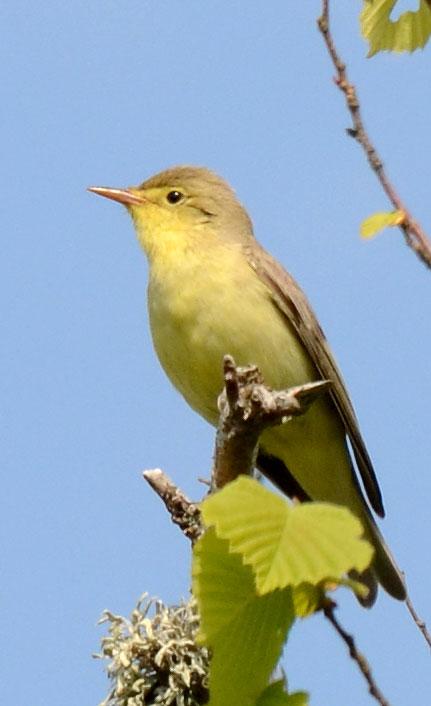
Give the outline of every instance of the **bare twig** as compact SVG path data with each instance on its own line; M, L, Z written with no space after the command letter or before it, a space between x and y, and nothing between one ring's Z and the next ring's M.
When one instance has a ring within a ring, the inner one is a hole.
M231 356L225 356L224 361L225 388L219 399L220 421L217 433L212 484L212 489L218 489L242 473L252 473L255 464L259 437L265 428L283 423L295 415L303 414L318 395L327 390L330 384L327 380L310 383L283 391L272 391L263 384L263 379L257 367L238 368ZM144 478L163 501L173 521L192 542L196 541L202 533L200 510L160 468L143 471Z
M358 650L353 636L345 631L336 618L334 610L336 606L334 602L328 599L325 602L322 609L325 616L333 626L338 634L345 643L349 651L350 656L357 664L359 669L368 685L369 692L381 706L390 706L389 702L383 695L377 685L372 674L370 666L362 653Z
M395 208L403 213L403 220L400 226L407 243L427 266L431 268L431 242L421 227L412 217L392 184L389 180L380 157L371 141L363 123L358 96L354 85L349 82L345 64L342 60L337 50L330 30L329 9L329 0L322 0L322 12L317 22L329 54L336 71L335 83L345 96L346 103L354 125L346 132L360 144L366 154L369 163L391 203ZM409 596L406 597L406 605L415 623L431 648L431 636L427 629L424 621L420 619L415 610Z
M216 438L212 479L212 489L219 489L241 474L251 474L256 464L259 437L266 428L287 422L291 417L303 414L317 397L327 390L330 385L330 381L318 381L280 391L274 391L265 386L262 375L256 366L236 367L233 357L227 354L224 358L224 370L225 388L218 400L220 417Z
M143 471L143 477L161 498L171 516L172 521L179 526L184 535L191 540L192 544L199 538L203 531L201 523L201 518L199 508L192 502L187 497L172 481L162 470L157 469Z
M358 96L354 85L349 82L345 64L342 60L334 43L330 28L329 11L329 0L322 0L322 13L317 22L329 54L336 71L335 83L344 94L347 106L352 118L353 126L346 131L360 144L366 154L369 163L387 196L395 209L401 211L403 215L403 219L399 226L403 233L407 243L427 267L431 268L431 242L419 223L415 221L387 176L380 156L371 141L363 123Z
M431 635L428 630L425 623L418 615L408 594L406 600L406 605L415 623L418 628L422 633L427 643L431 648Z

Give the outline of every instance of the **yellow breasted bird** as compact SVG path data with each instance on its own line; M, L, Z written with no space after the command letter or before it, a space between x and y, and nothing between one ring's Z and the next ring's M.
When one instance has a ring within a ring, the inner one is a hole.
M378 581L394 598L403 600L406 595L403 578L375 523L356 476L346 441L349 439L369 504L378 515L384 515L380 489L345 386L321 328L304 294L294 280L254 238L251 220L228 184L209 169L187 166L170 168L135 187L123 189L91 186L91 191L124 204L132 216L138 238L149 260L148 306L153 341L159 359L168 376L190 405L214 426L218 420L217 399L223 385L222 358L227 353L232 354L238 365L257 364L270 388L280 389L324 378L333 381L331 393L317 399L306 413L284 425L267 430L261 437L257 466L289 495L347 506L363 523L366 537L375 548L372 570L365 576L370 589L367 605L374 603Z

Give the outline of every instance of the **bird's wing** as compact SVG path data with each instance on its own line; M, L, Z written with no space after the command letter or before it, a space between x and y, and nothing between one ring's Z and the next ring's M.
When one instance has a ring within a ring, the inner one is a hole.
M340 372L334 359L323 332L303 292L295 281L274 258L261 247L258 243L254 242L252 247L245 247L248 262L269 289L275 305L291 324L304 345L323 379L329 379L332 383L330 394L344 425L352 446L357 464L370 504L379 516L384 517L384 511L381 493L373 467L359 428L355 413Z

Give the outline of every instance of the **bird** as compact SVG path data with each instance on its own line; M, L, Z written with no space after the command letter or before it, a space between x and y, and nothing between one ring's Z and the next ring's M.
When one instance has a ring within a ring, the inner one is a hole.
M152 339L157 356L168 377L190 406L211 424L216 426L219 414L217 400L223 386L222 361L225 354L231 354L239 365L257 365L270 388L282 389L322 379L331 380L330 394L319 396L304 415L292 419L286 424L268 429L260 437L256 466L284 492L301 500L327 502L347 507L362 523L365 537L374 547L373 564L361 577L368 587L368 596L359 600L368 607L375 602L378 583L395 599L403 600L407 597L404 579L371 513L384 517L382 494L344 382L322 329L304 293L291 275L260 244L254 236L252 221L230 185L207 167L185 166L172 167L149 178L138 186L123 188L89 186L90 191L123 204L131 215L139 242L147 256L149 267L147 298Z

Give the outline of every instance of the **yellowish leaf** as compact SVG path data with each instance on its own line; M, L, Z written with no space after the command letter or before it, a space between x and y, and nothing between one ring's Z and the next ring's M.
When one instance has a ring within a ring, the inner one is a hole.
M327 503L310 502L292 507L282 498L248 477L241 476L220 491L210 496L201 505L202 517L207 526L213 525L218 537L228 540L231 552L240 554L245 565L252 567L255 578L257 594L262 596L274 590L306 583L315 585L327 580L336 582L353 569L362 572L371 562L373 550L370 544L362 538L363 528L358 518L345 508ZM304 602L310 604L310 613L316 598L311 590ZM301 613L306 614L308 610L304 605Z
M414 11L407 11L401 14L394 22L390 16L398 0L364 0L363 9L360 16L361 35L369 42L369 57L380 51L411 52L424 47L431 35L431 8L429 0L420 0L419 8Z
M388 227L393 227L402 224L405 219L404 211L398 210L390 212L378 212L370 216L363 221L360 227L360 233L363 238L372 238L380 231Z
M250 566L245 565L240 555L230 552L228 541L217 537L213 527L199 539L194 548L193 574L193 591L198 603L201 620L199 641L210 647L212 652L209 683L210 699L208 706L254 706L258 697L265 688L278 661L288 632L294 620L293 602L291 589L276 590L263 596L257 594L253 572ZM268 699L262 703L268 706L277 706ZM290 701L285 704L282 700L280 706L290 706Z

